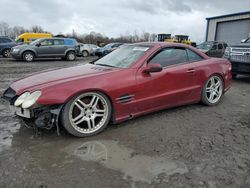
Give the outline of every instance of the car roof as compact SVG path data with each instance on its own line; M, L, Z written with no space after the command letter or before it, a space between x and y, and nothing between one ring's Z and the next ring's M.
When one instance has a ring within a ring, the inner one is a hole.
M155 46L162 47L168 47L173 46L177 47L181 47L185 48L190 46L181 43L165 42L141 42L137 43L129 44L130 45L139 45L144 46L157 47Z

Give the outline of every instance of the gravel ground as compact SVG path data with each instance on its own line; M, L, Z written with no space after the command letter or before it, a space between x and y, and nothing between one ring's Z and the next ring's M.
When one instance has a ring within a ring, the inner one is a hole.
M233 81L232 87L218 106L208 107L198 104L170 109L151 114L116 125L111 125L102 133L93 137L81 139L73 137L64 132L58 137L55 130L38 132L27 128L11 113L6 102L0 99L0 187L87 187L117 188L122 187L186 187L207 187L212 188L233 187L250 187L250 86L250 78L240 77ZM7 88L10 83L30 73L50 68L71 66L86 63L94 58L81 58L74 62L55 60L43 60L32 63L26 63L0 58L0 95Z

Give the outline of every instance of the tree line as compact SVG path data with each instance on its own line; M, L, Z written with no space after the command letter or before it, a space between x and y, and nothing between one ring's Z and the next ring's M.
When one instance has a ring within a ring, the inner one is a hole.
M128 33L122 34L118 37L109 37L99 33L93 31L87 34L76 33L73 29L72 33L64 34L60 33L56 36L62 36L75 38L78 42L80 42L88 44L105 44L113 42L132 43L137 42L141 42L154 41L156 34L154 34L147 32L140 32L140 33L136 31L135 30L133 34ZM10 26L8 23L4 22L0 22L0 36L8 36L14 39L18 36L26 32L37 33L50 33L42 28L41 26L37 25L35 25L28 29L21 26Z

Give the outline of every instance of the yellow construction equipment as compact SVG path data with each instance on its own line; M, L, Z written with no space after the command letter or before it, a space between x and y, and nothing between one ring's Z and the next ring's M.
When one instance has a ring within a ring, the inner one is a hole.
M188 45L196 46L196 43L191 41L192 40L190 40L188 35L176 35L173 37L171 37L171 34L159 34L157 35L158 41L163 42L167 42L182 43Z

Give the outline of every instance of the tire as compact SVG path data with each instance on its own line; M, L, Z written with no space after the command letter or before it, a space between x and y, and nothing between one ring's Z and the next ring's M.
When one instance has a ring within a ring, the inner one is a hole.
M217 75L213 75L208 79L203 87L202 94L201 102L205 104L205 105L212 106L217 105L221 100L223 96L224 92L224 83L221 77Z
M89 52L85 50L82 52L82 56L84 57L88 57L89 56Z
M33 52L29 51L25 52L24 52L22 56L23 60L27 62L32 62L34 60L35 56Z
M106 127L110 121L112 110L112 106L110 101L107 96L99 92L87 92L78 95L73 98L64 106L60 115L60 119L62 124L67 131L71 134L77 137L86 137L95 135L103 131Z
M232 77L234 80L237 76L237 74L233 73L232 76Z
M76 53L72 51L68 52L66 55L66 59L69 61L74 61L76 58Z
M2 56L6 58L10 57L10 53L11 49L4 49L2 53Z

